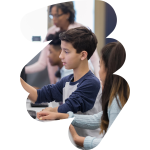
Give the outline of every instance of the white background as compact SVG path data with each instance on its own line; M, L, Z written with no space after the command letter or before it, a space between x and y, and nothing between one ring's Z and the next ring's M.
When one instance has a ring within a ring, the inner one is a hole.
M26 38L30 41L32 41L32 36L41 36L41 41L44 41L47 33L47 7L45 7L38 9L33 11L33 12L28 13L24 16L23 17L21 21L21 31Z
M1 110L0 108L1 118L0 134L1 140L0 149L13 149L17 150L24 149L34 149L38 150L45 149L76 149L69 140L68 135L68 127L72 120L73 119L69 119L44 123L36 121L29 117L26 111L26 98L28 94L23 89L20 83L20 79L19 78L22 67L23 66L37 54L37 48L39 51L48 43L33 43L28 41L23 35L20 28L20 24L23 16L30 12L57 2L64 2L62 1L46 0L42 1L32 0L27 0L23 1L17 0L7 0L5 1L1 1L0 8L0 17L1 21L0 28L0 48L1 52L0 59L0 67L1 71L0 76ZM117 150L138 149L142 149L146 150L150 149L149 142L150 127L149 118L150 98L149 93L150 75L149 70L150 58L149 54L150 49L149 42L149 27L150 29L149 16L150 12L148 0L138 1L140 0L132 0L128 1L124 0L106 0L114 9L117 15L117 25L114 31L109 37L119 40L124 46L126 50L126 60L124 65L117 73L125 78L128 82L130 86L131 92L129 100L103 140L95 150L102 149L108 150L113 149Z
M81 23L83 25L88 26L94 33L94 4L95 4L94 0L87 0L85 3L85 0L77 0L79 1L75 1L74 6L74 8L76 12L76 22Z

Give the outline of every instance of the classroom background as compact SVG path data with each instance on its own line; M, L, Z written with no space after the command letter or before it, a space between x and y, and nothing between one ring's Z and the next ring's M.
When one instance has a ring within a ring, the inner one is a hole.
M116 13L115 12L113 8L107 3L102 1L94 0L87 0L89 1L82 0L84 1L74 1L74 8L76 12L75 21L80 23L90 28L96 35L98 40L98 44L97 49L99 55L100 51L103 46L108 43L111 42L115 41L114 39L110 39L106 38L115 28L117 21ZM28 32L23 32L24 36L29 40L32 42L43 42L47 33L47 31L53 24L52 20L49 16L49 6L34 11L30 13L29 13L25 16L23 21L28 23L26 26ZM47 68L43 69L45 70L36 73L28 74L26 76L26 82L32 86L38 87L40 88L50 83L48 75ZM25 64L26 65L30 65L34 63L39 59L40 53L38 53L33 59Z

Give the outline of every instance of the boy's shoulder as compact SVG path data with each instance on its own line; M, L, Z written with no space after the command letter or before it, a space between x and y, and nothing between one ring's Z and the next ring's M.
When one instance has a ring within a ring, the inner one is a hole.
M89 71L87 76L86 79L95 81L96 82L100 83L100 80L90 71Z
M67 82L71 83L69 84L73 86L74 85L79 84L76 86L84 85L82 84L87 85L87 84L90 85L88 84L95 86L96 87L100 85L100 82L98 78L90 71L87 73L77 81L75 82L71 82L72 78L73 80L74 75L72 74L69 75L62 78L61 81L62 79L64 84Z
M84 77L83 75L83 79L86 80L91 80L91 81L100 83L99 79L91 72L91 69Z
M99 86L100 85L100 81L90 70L85 76L85 78L84 76L82 82L81 80L81 85L82 83L86 84L90 84L95 86Z

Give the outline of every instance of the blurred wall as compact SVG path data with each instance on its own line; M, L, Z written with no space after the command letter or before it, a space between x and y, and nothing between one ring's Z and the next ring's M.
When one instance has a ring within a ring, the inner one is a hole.
M97 0L95 0L95 34L98 40L97 50L99 55L100 55L100 51L105 44L105 2Z
M100 57L100 52L104 45L111 42L115 42L116 41L115 39L105 38L113 32L116 26L117 21L117 17L115 12L111 5L110 5L107 3L99 0L95 0L95 33L97 37L98 41L98 43L97 50Z

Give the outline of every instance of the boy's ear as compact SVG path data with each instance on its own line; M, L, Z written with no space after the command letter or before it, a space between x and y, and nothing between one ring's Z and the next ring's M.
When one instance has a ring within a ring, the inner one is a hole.
M88 53L86 51L82 51L81 54L81 60L83 60L87 58Z

